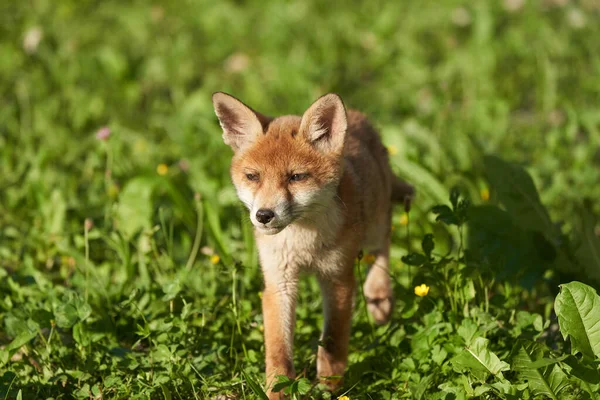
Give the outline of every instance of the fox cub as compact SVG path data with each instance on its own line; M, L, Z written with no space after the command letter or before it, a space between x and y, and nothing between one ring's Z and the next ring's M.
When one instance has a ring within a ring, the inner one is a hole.
M377 323L387 323L394 303L389 273L389 256L392 202L410 201L414 191L412 186L395 177L390 169L387 152L377 132L361 112L346 109L339 96L330 93L315 101L302 116L284 116L273 118L260 114L228 94L218 92L213 95L214 109L222 127L224 140L234 151L231 167L231 176L239 197L248 209L255 232L265 284L262 300L266 354L267 387L271 387L275 377L280 374L295 377L293 361L293 338L295 322L295 305L300 271L310 271L317 275L323 296L324 326L317 358L317 373L320 379L333 390L339 386L346 367L353 305L356 283L353 271L354 260L363 248L376 256L363 288L370 312ZM280 394L269 391L269 399L279 398Z

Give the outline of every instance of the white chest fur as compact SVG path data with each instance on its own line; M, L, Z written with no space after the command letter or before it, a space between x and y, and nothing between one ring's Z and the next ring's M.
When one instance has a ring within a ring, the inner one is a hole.
M342 213L338 205L332 205L325 214L314 215L291 224L282 231L274 235L257 234L257 240L262 266L265 276L270 275L277 276L286 272L295 274L302 269L308 269L327 274L332 269L336 268L336 240L343 221Z

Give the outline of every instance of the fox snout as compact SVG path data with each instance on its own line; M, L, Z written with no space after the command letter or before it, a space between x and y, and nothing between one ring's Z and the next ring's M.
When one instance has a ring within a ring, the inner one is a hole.
M267 224L275 217L275 213L272 210L268 209L259 209L256 213L256 218L259 222L263 224Z
M273 194L266 196L259 192L251 195L246 191L249 195L245 202L249 211L249 216L252 223L258 230L265 234L270 235L275 234L281 231L292 222L293 206L291 202L285 200L281 195Z

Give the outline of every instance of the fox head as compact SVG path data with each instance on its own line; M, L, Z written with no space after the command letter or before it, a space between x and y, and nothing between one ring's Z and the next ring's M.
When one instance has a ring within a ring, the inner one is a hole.
M346 110L340 97L334 94L328 94L315 101L302 116L288 116L270 118L260 114L228 94L218 92L213 95L213 105L223 131L223 139L234 151L231 167L231 176L239 197L248 209L252 223L262 233L271 235L278 233L292 223L298 221L316 222L320 213L326 213L328 204L337 194L337 187L343 171L343 152L347 127Z

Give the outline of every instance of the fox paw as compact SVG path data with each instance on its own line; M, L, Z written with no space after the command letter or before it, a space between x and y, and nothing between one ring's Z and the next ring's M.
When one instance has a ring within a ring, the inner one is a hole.
M387 323L390 319L393 307L393 297L391 296L381 298L376 298L366 297L367 305L367 309L378 325L382 325Z
M367 309L377 324L381 325L387 323L391 316L393 309L393 294L390 286L389 277L388 275L380 276L374 274L375 271L371 271L364 285L364 293L367 305Z

